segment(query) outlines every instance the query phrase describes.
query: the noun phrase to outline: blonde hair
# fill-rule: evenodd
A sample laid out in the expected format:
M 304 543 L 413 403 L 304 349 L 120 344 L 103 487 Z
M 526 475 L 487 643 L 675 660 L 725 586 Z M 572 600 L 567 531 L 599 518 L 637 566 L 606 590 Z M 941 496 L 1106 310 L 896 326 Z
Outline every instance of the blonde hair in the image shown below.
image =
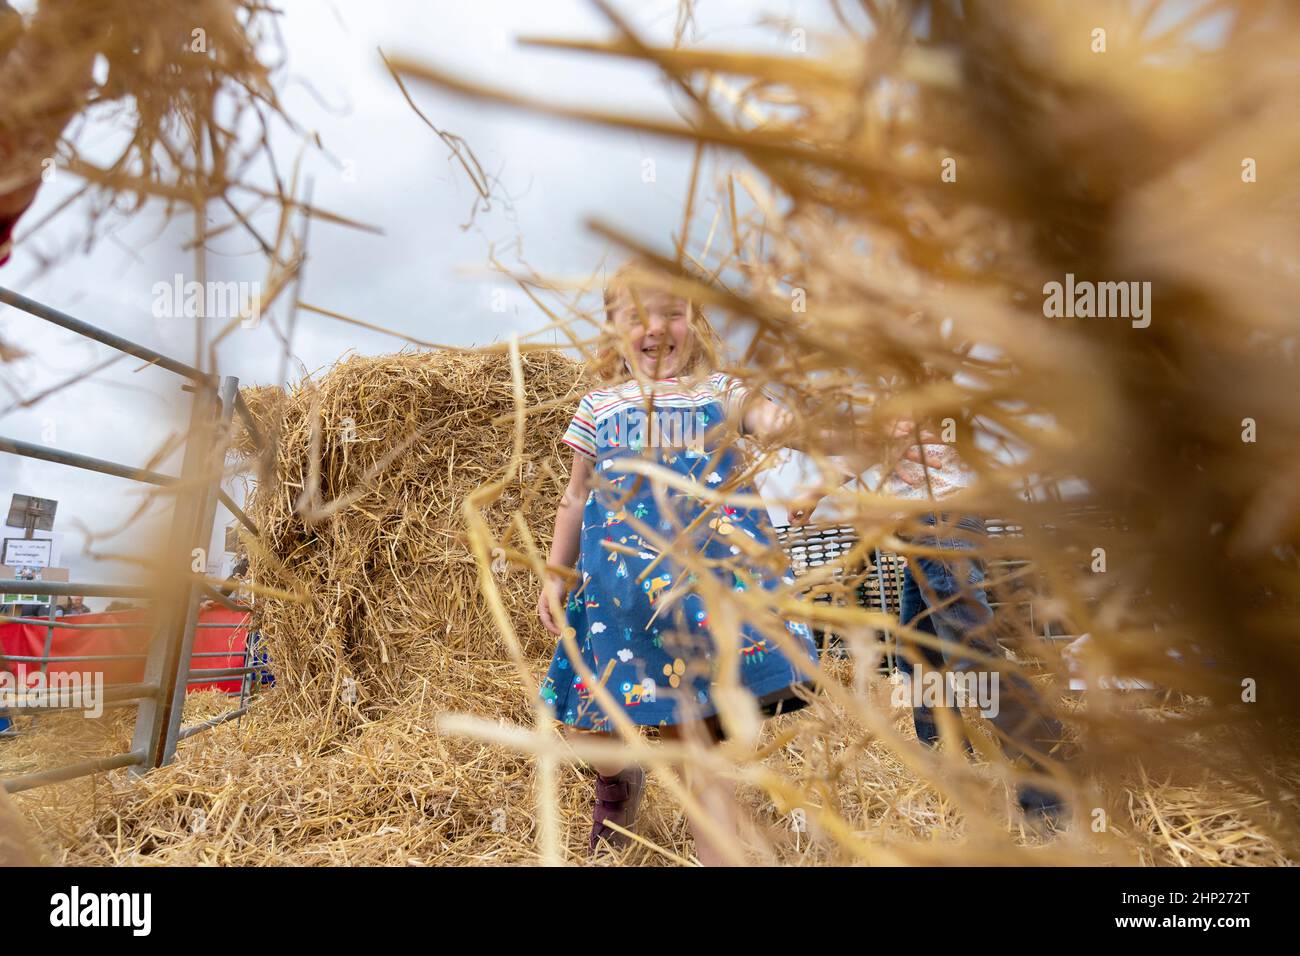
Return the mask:
M 633 259 L 624 263 L 607 279 L 603 292 L 605 324 L 591 367 L 593 376 L 603 384 L 622 384 L 634 376 L 625 356 L 620 351 L 621 339 L 614 330 L 614 315 L 622 295 L 631 295 L 639 306 L 639 292 L 658 290 L 657 277 L 663 274 L 645 260 Z M 705 377 L 717 370 L 721 353 L 721 338 L 699 306 L 689 301 L 689 326 L 692 333 L 688 358 L 678 377 L 691 381 Z

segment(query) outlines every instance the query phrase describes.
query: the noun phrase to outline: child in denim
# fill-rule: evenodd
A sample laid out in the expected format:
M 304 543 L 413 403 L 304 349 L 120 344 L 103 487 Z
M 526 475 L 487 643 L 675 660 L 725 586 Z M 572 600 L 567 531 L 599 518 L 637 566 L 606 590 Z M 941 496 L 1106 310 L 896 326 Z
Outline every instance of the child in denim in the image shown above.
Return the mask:
M 912 536 L 911 544 L 940 554 L 915 554 L 908 557 L 900 594 L 900 622 L 919 632 L 937 637 L 940 647 L 922 645 L 899 636 L 895 658 L 900 672 L 915 680 L 915 666 L 959 675 L 986 670 L 1005 658 L 992 635 L 993 613 L 986 596 L 984 568 L 974 552 L 985 533 L 983 521 L 977 517 L 932 512 L 919 518 L 922 523 L 935 531 Z M 998 731 L 1007 755 L 1037 770 L 1063 739 L 1063 727 L 1038 698 L 1036 691 L 1021 675 L 998 668 L 993 711 L 987 715 Z M 1024 811 L 1058 816 L 1062 811 L 1059 798 L 1035 786 L 1022 786 L 1017 798 Z M 933 709 L 923 701 L 912 708 L 917 738 L 932 747 L 940 736 Z
M 901 635 L 896 640 L 896 661 L 899 671 L 911 680 L 918 679 L 916 668 L 972 677 L 985 671 L 986 684 L 996 687 L 996 707 L 987 715 L 999 732 L 1006 754 L 1037 771 L 1058 747 L 1064 730 L 1026 679 L 997 665 L 1006 658 L 992 636 L 993 613 L 986 594 L 984 569 L 976 554 L 986 529 L 980 517 L 933 511 L 916 519 L 929 531 L 902 536 L 924 552 L 908 555 L 900 595 L 900 624 L 937 639 L 939 647 L 922 645 Z M 938 501 L 974 484 L 976 475 L 963 463 L 952 445 L 941 442 L 935 434 L 922 429 L 917 437 L 911 422 L 900 422 L 892 436 L 911 443 L 903 457 L 881 481 L 878 468 L 866 482 L 899 499 Z M 1024 811 L 1056 818 L 1064 812 L 1059 797 L 1036 787 L 1022 786 L 1017 797 Z M 923 701 L 912 709 L 917 738 L 931 747 L 938 743 L 939 733 L 934 710 Z M 795 517 L 806 520 L 816 506 L 813 498 Z M 993 685 L 991 672 L 996 668 L 997 684 Z

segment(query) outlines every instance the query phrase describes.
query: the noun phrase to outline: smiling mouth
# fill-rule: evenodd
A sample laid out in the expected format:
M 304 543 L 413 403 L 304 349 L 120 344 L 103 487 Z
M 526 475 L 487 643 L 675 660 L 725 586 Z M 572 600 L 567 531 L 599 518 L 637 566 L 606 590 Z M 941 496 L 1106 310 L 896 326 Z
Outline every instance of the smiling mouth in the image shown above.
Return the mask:
M 668 357 L 675 352 L 675 346 L 671 344 L 664 344 L 653 346 L 645 347 L 641 349 L 642 354 L 652 359 L 663 359 Z

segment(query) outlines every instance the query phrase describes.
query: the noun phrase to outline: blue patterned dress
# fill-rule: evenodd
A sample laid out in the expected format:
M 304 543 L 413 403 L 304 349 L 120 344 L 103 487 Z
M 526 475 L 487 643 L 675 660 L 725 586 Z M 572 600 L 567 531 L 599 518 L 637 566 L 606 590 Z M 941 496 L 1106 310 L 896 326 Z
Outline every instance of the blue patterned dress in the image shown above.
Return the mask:
M 781 554 L 765 508 L 718 507 L 694 530 L 682 532 L 706 507 L 706 501 L 658 483 L 662 509 L 649 479 L 615 469 L 616 462 L 629 456 L 658 463 L 707 488 L 720 488 L 744 462 L 739 452 L 722 441 L 747 392 L 739 381 L 719 372 L 693 386 L 674 378 L 655 382 L 653 413 L 637 380 L 585 394 L 563 441 L 594 462 L 593 488 L 585 505 L 577 570 L 581 582 L 570 590 L 565 614 L 586 664 L 637 725 L 663 725 L 711 716 L 716 710 L 710 694 L 717 662 L 704 599 L 692 590 L 690 575 L 671 555 L 684 547 L 718 561 L 715 572 L 729 588 L 774 590 L 794 582 L 786 563 L 775 569 L 755 557 Z M 740 682 L 768 713 L 797 709 L 802 703 L 792 688 L 806 679 L 770 639 L 746 623 L 739 640 Z M 539 693 L 563 723 L 589 729 L 610 729 L 609 721 L 559 644 Z M 808 626 L 801 622 L 786 621 L 784 626 L 811 663 L 817 654 Z M 662 558 L 653 539 L 674 543 Z M 742 484 L 729 492 L 754 495 L 754 487 Z

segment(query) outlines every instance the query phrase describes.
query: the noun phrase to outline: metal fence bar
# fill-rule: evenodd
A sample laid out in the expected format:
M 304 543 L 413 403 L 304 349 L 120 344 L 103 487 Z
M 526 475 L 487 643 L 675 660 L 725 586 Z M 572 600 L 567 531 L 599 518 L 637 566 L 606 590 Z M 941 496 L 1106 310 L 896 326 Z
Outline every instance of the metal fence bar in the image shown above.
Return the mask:
M 175 477 L 136 467 L 7 437 L 0 436 L 0 451 L 21 456 L 159 486 L 171 485 L 178 481 Z
M 187 683 L 200 683 L 210 681 L 216 681 L 238 677 L 248 674 L 259 672 L 265 668 L 258 666 L 246 666 L 229 668 L 202 670 L 190 670 L 187 675 Z
M 121 701 L 150 700 L 156 698 L 158 686 L 146 683 L 135 683 L 133 684 L 118 684 L 106 685 L 103 689 L 102 702 L 107 703 Z M 84 705 L 66 705 L 50 706 L 46 703 L 12 705 L 9 709 L 15 712 L 27 711 L 39 713 L 60 710 L 84 710 Z
M 236 519 L 256 537 L 260 537 L 260 533 L 250 517 L 236 504 L 224 490 L 219 489 L 218 494 L 219 499 L 223 505 L 227 508 Z
M 178 739 L 182 740 L 223 723 L 243 716 L 250 709 L 246 704 L 236 709 L 197 724 L 182 728 L 178 732 Z
M 68 663 L 114 661 L 145 659 L 147 655 L 142 653 L 132 654 L 86 655 L 52 655 L 40 656 L 10 655 L 0 654 L 0 661 L 22 663 Z
M 122 585 L 13 579 L 0 579 L 0 589 L 7 593 L 69 596 L 74 595 L 86 595 L 110 597 L 147 597 L 153 594 L 152 589 L 136 585 Z M 28 619 L 35 624 L 45 625 L 45 618 Z
M 48 614 L 48 623 L 42 656 L 48 662 L 52 649 L 56 616 L 56 603 L 52 595 L 51 597 Z M 46 663 L 42 663 L 41 672 L 43 676 L 47 673 L 47 668 Z
M 0 614 L 0 623 L 15 623 L 39 626 L 46 626 L 61 630 L 102 630 L 107 628 L 124 629 L 151 628 L 153 624 L 142 622 L 125 622 L 106 624 L 73 624 L 63 623 L 62 618 L 50 624 L 43 618 L 38 618 L 4 615 Z M 78 595 L 85 592 L 78 591 Z
M 41 786 L 63 782 L 80 777 L 121 768 L 136 766 L 144 762 L 144 755 L 136 750 L 129 753 L 121 754 L 57 768 L 0 780 L 0 784 L 7 793 L 15 793 Z
M 266 670 L 261 653 L 257 646 L 261 643 L 260 631 L 250 631 L 246 634 L 243 664 L 247 667 L 257 661 L 259 667 Z M 264 679 L 250 672 L 242 678 L 239 696 L 240 708 L 244 709 L 248 705 L 254 689 Z
M 204 488 L 196 501 L 198 546 L 206 556 L 215 519 L 225 455 L 238 392 L 238 378 L 228 375 L 221 380 L 218 414 L 201 433 L 203 462 L 212 478 L 210 486 Z M 169 763 L 175 753 L 189 680 L 177 680 L 173 674 L 171 706 L 165 712 L 165 725 L 158 766 Z M 183 667 L 188 673 L 193 647 L 199 589 L 192 585 L 187 590 L 185 626 L 182 632 L 176 671 Z M 204 584 L 204 591 L 213 590 Z
M 100 708 L 105 711 L 112 709 L 120 709 L 129 707 L 133 708 L 138 707 L 143 694 L 118 700 L 101 702 Z M 83 708 L 42 708 L 42 712 L 48 713 L 53 710 L 78 710 Z M 235 692 L 228 692 L 232 694 Z
M 92 655 L 55 655 L 37 656 L 0 654 L 0 661 L 19 663 L 73 663 L 118 661 L 147 659 L 147 654 L 143 653 Z M 233 649 L 228 651 L 194 652 L 191 658 L 211 658 L 235 656 L 237 652 Z
M 181 662 L 180 652 L 189 614 L 193 610 L 195 589 L 191 579 L 184 577 L 184 582 L 168 588 L 167 599 L 160 603 L 155 633 L 150 645 L 145 667 L 145 679 L 160 686 L 160 696 L 139 706 L 131 750 L 145 754 L 145 760 L 131 772 L 138 773 L 164 764 L 165 735 Z M 198 483 L 209 460 L 205 438 L 209 434 L 213 410 L 211 393 L 203 388 L 192 392 L 191 412 L 179 487 L 175 500 L 172 521 L 164 553 L 164 565 L 179 583 L 191 560 L 191 552 L 196 540 L 202 493 Z
M 150 622 L 117 622 L 98 624 L 68 624 L 57 622 L 47 625 L 46 619 L 0 615 L 0 623 L 18 623 L 39 626 L 46 626 L 62 630 L 87 630 L 91 631 L 135 629 L 152 629 L 155 625 Z M 232 624 L 225 622 L 199 622 L 195 626 L 200 629 L 220 629 L 233 627 L 237 629 L 249 626 L 245 624 Z M 78 594 L 84 593 L 78 590 Z M 0 660 L 4 656 L 0 654 Z
M 196 382 L 215 385 L 216 377 L 143 346 L 89 324 L 4 287 L 0 287 L 0 301 L 56 325 L 131 355 Z
M 207 599 L 219 604 L 229 610 L 237 611 L 244 610 L 240 605 L 207 582 L 201 582 L 198 586 L 200 590 L 204 593 Z
M 44 645 L 40 670 L 43 679 L 47 673 L 49 656 L 51 652 L 54 633 L 54 624 L 56 612 L 56 599 L 51 595 L 48 612 L 48 625 Z M 33 714 L 28 730 L 34 729 L 38 718 Z

